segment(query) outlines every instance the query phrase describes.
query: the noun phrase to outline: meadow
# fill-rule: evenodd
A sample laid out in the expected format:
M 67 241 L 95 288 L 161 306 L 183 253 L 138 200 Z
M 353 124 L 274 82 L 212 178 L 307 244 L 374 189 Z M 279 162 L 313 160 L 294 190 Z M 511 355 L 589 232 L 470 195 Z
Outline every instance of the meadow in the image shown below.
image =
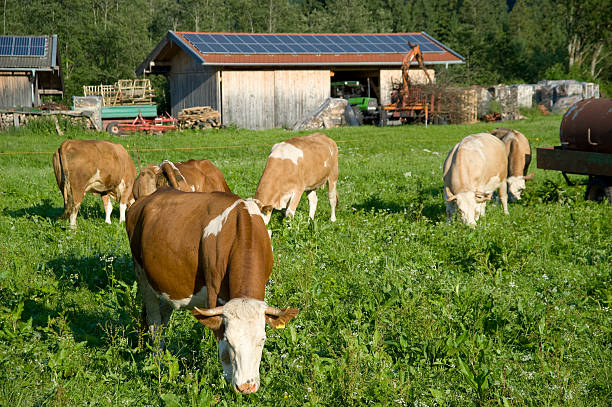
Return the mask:
M 529 170 L 536 172 L 521 201 L 510 205 L 508 217 L 494 200 L 474 231 L 456 221 L 447 225 L 442 192 L 442 164 L 450 148 L 466 135 L 495 128 L 496 124 L 343 128 L 324 131 L 339 144 L 339 204 L 336 223 L 330 223 L 326 190 L 320 192 L 316 220 L 309 223 L 307 199 L 303 197 L 294 220 L 285 220 L 276 211 L 270 224 L 276 264 L 265 297 L 270 305 L 300 308 L 300 314 L 283 329 L 269 330 L 261 365 L 261 389 L 249 396 L 238 395 L 223 379 L 214 335 L 187 312 L 173 313 L 163 354 L 152 351 L 146 337 L 139 335 L 141 306 L 124 225 L 119 223 L 116 204 L 110 225 L 105 224 L 101 199 L 87 195 L 79 213 L 77 231 L 70 230 L 66 220 L 58 220 L 64 205 L 52 171 L 51 155 L 61 142 L 52 123 L 42 122 L 0 134 L 0 406 L 319 406 L 472 406 L 606 406 L 612 404 L 612 206 L 583 200 L 586 177 L 570 176 L 577 184 L 567 187 L 560 173 L 536 169 L 535 158 Z M 107 139 L 127 146 L 137 166 L 169 160 L 210 159 L 224 174 L 232 191 L 246 198 L 253 195 L 272 144 L 297 135 L 284 130 L 252 131 L 233 129 L 113 138 L 105 133 L 91 133 L 62 123 L 66 137 Z M 529 111 L 529 119 L 502 124 L 525 133 L 533 147 L 559 144 L 560 115 L 544 116 Z

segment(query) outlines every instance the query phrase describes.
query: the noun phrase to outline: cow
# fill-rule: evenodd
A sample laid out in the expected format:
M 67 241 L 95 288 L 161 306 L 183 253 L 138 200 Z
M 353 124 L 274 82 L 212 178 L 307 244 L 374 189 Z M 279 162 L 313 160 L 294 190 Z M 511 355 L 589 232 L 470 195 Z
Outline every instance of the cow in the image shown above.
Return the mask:
M 285 216 L 293 217 L 303 192 L 307 192 L 309 204 L 309 218 L 314 219 L 317 203 L 316 190 L 328 185 L 328 196 L 331 209 L 331 221 L 336 222 L 335 210 L 338 200 L 336 185 L 338 177 L 338 148 L 334 141 L 322 133 L 314 133 L 307 136 L 297 137 L 275 144 L 272 148 L 262 175 L 259 181 L 254 197 L 261 209 L 266 224 L 268 224 L 273 209 L 280 210 L 285 210 Z
M 56 180 L 64 200 L 64 211 L 60 218 L 69 218 L 70 228 L 76 228 L 76 219 L 81 202 L 87 192 L 101 196 L 105 210 L 106 223 L 111 223 L 110 219 L 112 208 L 111 197 L 120 204 L 120 223 L 125 221 L 125 213 L 127 208 L 133 201 L 132 187 L 136 176 L 136 169 L 132 160 L 123 146 L 108 141 L 98 140 L 78 140 L 65 140 L 53 155 L 53 164 Z
M 168 187 L 162 187 L 154 193 L 136 201 L 128 213 L 126 225 L 136 278 L 142 295 L 148 328 L 153 338 L 163 338 L 163 329 L 175 309 L 190 308 L 194 317 L 213 331 L 218 341 L 218 351 L 226 380 L 232 384 L 235 391 L 244 394 L 256 392 L 260 386 L 259 369 L 265 338 L 265 322 L 276 328 L 282 327 L 299 312 L 296 308 L 274 308 L 264 302 L 265 287 L 273 268 L 273 254 L 269 236 L 257 204 L 251 199 L 244 200 L 235 194 L 223 192 L 201 193 L 197 192 L 187 193 Z
M 216 191 L 227 192 L 231 192 L 222 173 L 213 163 L 208 160 L 191 160 L 183 162 L 173 162 L 165 160 L 159 165 L 148 165 L 142 169 L 134 184 L 133 189 L 134 198 L 137 200 L 152 193 L 160 187 L 167 185 L 186 192 L 212 192 Z
M 485 214 L 486 201 L 490 200 L 494 190 L 498 190 L 501 203 L 505 214 L 508 214 L 507 205 L 507 186 L 506 181 L 508 161 L 507 151 L 504 143 L 498 138 L 488 133 L 478 133 L 466 137 L 453 147 L 444 163 L 443 177 L 444 181 L 444 194 L 446 205 L 447 221 L 451 222 L 456 206 L 464 223 L 474 228 L 479 217 Z
M 505 143 L 508 154 L 508 170 L 507 179 L 509 200 L 516 201 L 520 200 L 522 191 L 526 188 L 525 182 L 533 179 L 534 173 L 527 174 L 531 159 L 531 147 L 527 138 L 521 133 L 515 130 L 504 128 L 498 128 L 489 132 L 500 139 Z

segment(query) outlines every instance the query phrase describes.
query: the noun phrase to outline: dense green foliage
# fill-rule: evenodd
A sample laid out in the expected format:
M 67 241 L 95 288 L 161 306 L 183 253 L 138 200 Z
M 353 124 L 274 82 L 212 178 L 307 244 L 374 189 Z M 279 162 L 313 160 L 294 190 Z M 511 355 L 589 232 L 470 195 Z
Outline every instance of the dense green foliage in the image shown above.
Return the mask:
M 606 93 L 612 78 L 612 23 L 609 0 L 520 0 L 514 1 L 488 0 L 242 0 L 4 0 L 1 34 L 59 34 L 68 103 L 72 95 L 82 95 L 82 85 L 107 84 L 134 76 L 134 70 L 168 30 L 227 32 L 412 32 L 425 31 L 466 57 L 466 65 L 451 68 L 452 81 L 468 85 L 519 82 L 533 83 L 542 79 L 560 79 L 569 78 L 599 82 Z
M 582 200 L 585 177 L 573 176 L 579 185 L 567 187 L 558 172 L 538 170 L 522 201 L 509 206 L 510 216 L 504 216 L 499 204 L 492 202 L 475 230 L 445 220 L 441 172 L 442 163 L 451 146 L 467 134 L 492 129 L 487 125 L 340 128 L 326 132 L 338 142 L 340 166 L 338 222 L 330 223 L 326 191 L 320 191 L 316 221 L 308 223 L 305 197 L 291 222 L 274 215 L 270 224 L 276 264 L 265 297 L 272 306 L 296 306 L 302 311 L 284 330 L 269 330 L 261 364 L 262 387 L 255 395 L 239 396 L 224 381 L 213 335 L 187 312 L 175 312 L 167 332 L 167 351 L 158 355 L 147 347 L 147 338 L 139 336 L 140 300 L 134 279 L 127 236 L 115 210 L 111 225 L 105 224 L 101 199 L 87 195 L 80 212 L 76 232 L 56 218 L 62 211 L 62 199 L 53 175 L 50 155 L 61 142 L 52 123 L 39 122 L 0 136 L 0 341 L 0 406 L 158 405 L 175 406 L 306 405 L 535 405 L 609 406 L 612 392 L 612 312 L 612 206 Z M 218 131 L 171 133 L 157 137 L 142 135 L 112 140 L 139 152 L 141 164 L 192 158 L 210 158 L 224 173 L 232 190 L 245 198 L 253 194 L 271 145 L 295 134 L 281 130 L 249 131 L 230 128 Z M 532 119 L 504 124 L 522 131 L 534 146 L 558 144 L 559 117 L 534 115 Z M 69 138 L 110 138 L 106 133 L 91 134 L 69 127 L 64 130 Z

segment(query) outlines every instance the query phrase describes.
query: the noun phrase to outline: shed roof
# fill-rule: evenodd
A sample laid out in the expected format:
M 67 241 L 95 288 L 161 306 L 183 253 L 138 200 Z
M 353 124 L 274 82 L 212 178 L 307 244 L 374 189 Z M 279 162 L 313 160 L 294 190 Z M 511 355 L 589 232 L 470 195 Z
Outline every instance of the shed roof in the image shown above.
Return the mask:
M 0 37 L 0 69 L 5 70 L 21 70 L 25 69 L 29 70 L 33 69 L 38 70 L 51 70 L 59 66 L 58 52 L 57 35 L 47 36 L 6 36 L 4 35 Z
M 348 65 L 359 66 L 365 65 L 376 66 L 400 66 L 404 56 L 411 48 L 409 43 L 417 43 L 420 47 L 426 64 L 456 64 L 464 63 L 464 58 L 460 55 L 424 32 L 416 33 L 328 34 L 297 33 L 202 33 L 169 31 L 137 69 L 135 73 L 155 72 L 154 66 L 169 62 L 176 51 L 177 46 L 189 55 L 199 64 L 206 65 L 229 66 L 336 66 Z

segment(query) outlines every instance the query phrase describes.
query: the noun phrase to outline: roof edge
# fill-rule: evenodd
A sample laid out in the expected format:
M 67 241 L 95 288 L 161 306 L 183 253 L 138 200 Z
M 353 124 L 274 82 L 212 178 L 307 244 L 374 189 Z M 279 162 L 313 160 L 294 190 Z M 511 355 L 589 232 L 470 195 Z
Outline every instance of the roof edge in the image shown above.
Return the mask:
M 162 38 L 153 50 L 135 70 L 136 76 L 143 75 L 151 63 L 162 51 L 168 45 L 176 44 L 184 51 L 197 61 L 197 63 L 202 64 L 206 61 L 179 35 L 175 31 L 169 30 L 166 35 Z
M 465 58 L 461 55 L 442 43 L 431 36 L 427 33 L 423 31 L 421 33 L 437 45 L 446 50 L 461 60 L 460 64 L 461 63 L 465 63 Z

